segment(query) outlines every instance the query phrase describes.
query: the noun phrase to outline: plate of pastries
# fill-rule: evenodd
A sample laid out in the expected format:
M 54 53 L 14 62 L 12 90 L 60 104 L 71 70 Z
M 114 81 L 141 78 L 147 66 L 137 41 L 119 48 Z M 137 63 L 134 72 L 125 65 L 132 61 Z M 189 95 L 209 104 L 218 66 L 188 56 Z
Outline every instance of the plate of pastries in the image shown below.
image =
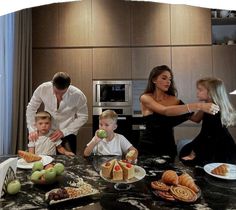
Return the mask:
M 153 193 L 158 197 L 163 199 L 167 201 L 176 202 L 181 202 L 190 203 L 194 202 L 200 197 L 201 193 L 200 189 L 195 183 L 194 179 L 187 173 L 183 173 L 179 175 L 173 170 L 167 170 L 163 172 L 163 173 L 160 180 L 154 181 L 151 182 L 151 188 L 153 189 Z
M 101 165 L 100 176 L 105 180 L 109 182 L 116 183 L 131 183 L 136 182 L 144 178 L 146 174 L 146 171 L 141 167 L 130 163 L 125 160 L 121 160 L 113 159 L 106 162 Z
M 225 163 L 211 163 L 204 166 L 204 168 L 205 172 L 210 175 L 219 178 L 229 180 L 236 180 L 236 165 Z
M 53 160 L 54 159 L 50 156 L 44 155 L 37 155 L 26 151 L 20 150 L 18 150 L 18 156 L 21 158 L 17 160 L 17 167 L 23 169 L 32 169 L 34 162 L 39 161 L 41 161 L 42 162 L 44 166 L 52 162 Z

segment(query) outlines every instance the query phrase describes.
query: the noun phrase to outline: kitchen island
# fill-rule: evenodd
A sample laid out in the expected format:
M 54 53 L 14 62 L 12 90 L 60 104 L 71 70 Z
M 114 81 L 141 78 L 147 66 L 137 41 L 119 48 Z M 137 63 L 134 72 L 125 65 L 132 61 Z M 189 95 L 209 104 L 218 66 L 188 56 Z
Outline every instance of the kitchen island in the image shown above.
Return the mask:
M 78 209 L 89 210 L 110 209 L 115 210 L 130 209 L 141 209 L 168 210 L 173 209 L 178 210 L 182 209 L 211 210 L 236 210 L 236 181 L 219 179 L 206 174 L 202 168 L 189 167 L 185 166 L 177 160 L 172 163 L 168 157 L 139 157 L 138 164 L 146 170 L 146 176 L 141 180 L 131 184 L 130 190 L 116 190 L 113 183 L 108 182 L 101 178 L 99 174 L 101 164 L 109 159 L 114 157 L 100 157 L 94 156 L 86 159 L 81 156 L 76 156 L 71 158 L 61 155 L 53 156 L 55 162 L 62 162 L 65 166 L 65 171 L 63 177 L 58 182 L 51 185 L 34 185 L 29 179 L 32 170 L 21 169 L 17 169 L 17 177 L 20 181 L 22 185 L 21 190 L 17 195 L 6 195 L 0 199 L 0 209 L 57 209 Z M 150 186 L 151 181 L 159 180 L 164 170 L 169 169 L 175 170 L 178 174 L 186 172 L 193 176 L 197 184 L 201 190 L 201 195 L 197 201 L 193 203 L 186 203 L 174 201 L 166 201 L 161 198 L 156 196 Z M 55 188 L 70 186 L 81 178 L 86 182 L 92 185 L 94 188 L 99 190 L 98 194 L 93 195 L 53 205 L 49 205 L 45 200 L 45 193 Z M 0 163 L 8 158 L 14 156 L 0 156 Z

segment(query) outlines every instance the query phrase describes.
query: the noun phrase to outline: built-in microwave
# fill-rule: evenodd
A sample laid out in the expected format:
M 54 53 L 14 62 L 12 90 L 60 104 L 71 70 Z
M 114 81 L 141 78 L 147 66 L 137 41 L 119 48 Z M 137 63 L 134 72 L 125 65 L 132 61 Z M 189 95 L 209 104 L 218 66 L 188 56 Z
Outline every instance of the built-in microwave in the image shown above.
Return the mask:
M 115 106 L 131 106 L 132 104 L 132 81 L 128 80 L 94 80 L 93 83 L 93 106 L 100 106 L 104 107 Z

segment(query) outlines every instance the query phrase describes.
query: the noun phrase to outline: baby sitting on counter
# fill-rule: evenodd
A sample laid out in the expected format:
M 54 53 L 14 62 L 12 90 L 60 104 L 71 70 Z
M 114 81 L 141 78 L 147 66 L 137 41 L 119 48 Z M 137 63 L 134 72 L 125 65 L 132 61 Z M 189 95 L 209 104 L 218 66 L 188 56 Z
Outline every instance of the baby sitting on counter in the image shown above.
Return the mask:
M 120 156 L 125 155 L 126 159 L 130 162 L 134 163 L 137 159 L 138 155 L 138 152 L 136 148 L 132 146 L 132 144 L 122 135 L 114 132 L 114 131 L 117 127 L 117 120 L 118 116 L 116 112 L 112 110 L 104 110 L 99 117 L 99 130 L 96 131 L 95 135 L 92 139 L 87 145 L 84 151 L 84 155 L 85 157 L 90 156 L 92 152 L 96 155 L 116 155 Z

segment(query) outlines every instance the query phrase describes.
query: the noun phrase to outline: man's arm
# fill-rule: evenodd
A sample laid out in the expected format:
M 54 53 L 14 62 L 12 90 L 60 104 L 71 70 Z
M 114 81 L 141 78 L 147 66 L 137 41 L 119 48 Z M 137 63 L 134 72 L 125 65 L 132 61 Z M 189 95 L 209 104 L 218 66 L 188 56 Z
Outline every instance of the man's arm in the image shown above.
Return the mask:
M 57 147 L 57 151 L 61 154 L 63 154 L 67 156 L 72 156 L 76 155 L 72 152 L 68 151 L 63 147 L 60 145 L 58 146 Z

